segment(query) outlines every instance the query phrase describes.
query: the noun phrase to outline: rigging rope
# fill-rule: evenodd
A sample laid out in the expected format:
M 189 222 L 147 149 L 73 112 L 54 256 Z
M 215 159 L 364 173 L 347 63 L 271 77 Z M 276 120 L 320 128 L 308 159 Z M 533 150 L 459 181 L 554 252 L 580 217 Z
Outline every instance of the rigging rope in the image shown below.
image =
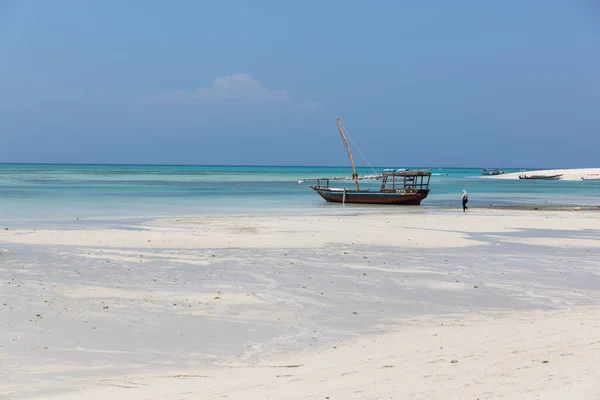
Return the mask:
M 343 124 L 342 125 L 343 130 L 344 128 L 345 133 L 350 139 L 363 158 L 367 163 L 375 175 L 377 173 L 373 167 L 360 148 L 356 143 Z

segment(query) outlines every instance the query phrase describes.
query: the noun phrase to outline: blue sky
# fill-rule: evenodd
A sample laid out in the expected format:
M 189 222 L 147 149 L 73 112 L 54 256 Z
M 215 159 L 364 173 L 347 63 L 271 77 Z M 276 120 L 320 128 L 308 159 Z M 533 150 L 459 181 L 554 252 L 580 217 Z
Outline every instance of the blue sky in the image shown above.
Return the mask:
M 0 162 L 148 163 L 195 164 L 346 165 L 346 155 L 334 121 L 338 115 L 373 164 L 384 166 L 565 167 L 600 166 L 600 7 L 596 1 L 387 1 L 227 1 L 51 1 L 7 0 L 0 2 Z

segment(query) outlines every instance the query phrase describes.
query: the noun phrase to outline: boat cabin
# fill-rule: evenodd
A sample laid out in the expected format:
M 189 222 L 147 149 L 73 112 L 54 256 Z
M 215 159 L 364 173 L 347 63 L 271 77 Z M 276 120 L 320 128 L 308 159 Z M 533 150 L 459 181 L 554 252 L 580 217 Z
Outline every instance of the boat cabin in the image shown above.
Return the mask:
M 380 192 L 385 193 L 416 193 L 425 190 L 429 191 L 429 185 L 431 176 L 431 172 L 427 171 L 412 171 L 402 171 L 384 172 L 381 177 L 382 183 Z

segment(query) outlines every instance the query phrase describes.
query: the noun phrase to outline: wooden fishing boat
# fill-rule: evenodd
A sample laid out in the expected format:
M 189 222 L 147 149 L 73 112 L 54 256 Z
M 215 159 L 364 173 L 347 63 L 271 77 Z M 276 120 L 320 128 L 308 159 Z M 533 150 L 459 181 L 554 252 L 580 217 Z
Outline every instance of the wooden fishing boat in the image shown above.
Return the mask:
M 347 139 L 348 135 L 340 120 L 336 118 L 337 125 L 346 148 L 352 167 L 353 174 L 351 178 L 325 178 L 317 179 L 317 184 L 309 186 L 328 202 L 391 205 L 411 205 L 418 206 L 429 194 L 429 186 L 431 175 L 431 171 L 407 170 L 386 170 L 381 174 L 376 174 L 368 176 L 358 176 L 355 165 L 353 154 Z M 361 189 L 358 182 L 364 179 L 374 179 L 381 180 L 381 186 L 379 190 Z M 330 187 L 330 182 L 338 180 L 350 180 L 355 182 L 355 189 Z

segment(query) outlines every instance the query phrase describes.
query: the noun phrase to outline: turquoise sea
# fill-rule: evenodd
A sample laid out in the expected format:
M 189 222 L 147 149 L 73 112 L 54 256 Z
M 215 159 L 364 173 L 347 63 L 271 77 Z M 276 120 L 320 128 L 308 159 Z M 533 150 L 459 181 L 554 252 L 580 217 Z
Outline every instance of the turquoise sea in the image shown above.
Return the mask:
M 181 215 L 195 215 L 266 214 L 276 212 L 308 213 L 339 209 L 343 205 L 326 203 L 308 187 L 297 182 L 301 179 L 352 175 L 348 167 L 188 166 L 74 165 L 19 164 L 0 164 L 0 221 L 23 223 L 34 220 L 58 221 L 79 218 L 121 218 L 126 216 L 144 218 Z M 470 193 L 470 206 L 535 205 L 600 205 L 600 182 L 588 181 L 536 181 L 498 180 L 481 177 L 479 169 L 432 168 L 431 193 L 421 206 L 430 209 L 459 207 L 461 192 L 464 188 Z M 360 174 L 373 173 L 369 169 L 361 168 Z M 368 183 L 364 186 L 377 187 L 378 182 Z M 399 165 L 385 168 L 413 168 Z M 337 183 L 350 186 L 352 182 Z M 374 206 L 347 206 L 361 208 Z

